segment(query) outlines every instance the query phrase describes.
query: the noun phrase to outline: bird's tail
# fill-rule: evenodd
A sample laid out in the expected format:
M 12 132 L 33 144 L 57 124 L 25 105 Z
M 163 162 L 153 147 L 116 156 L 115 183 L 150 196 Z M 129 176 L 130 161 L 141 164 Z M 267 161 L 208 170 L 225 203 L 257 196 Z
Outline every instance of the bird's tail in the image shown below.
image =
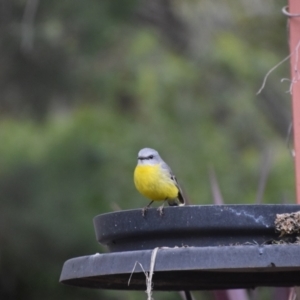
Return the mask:
M 185 199 L 182 193 L 182 191 L 179 191 L 178 194 L 178 199 L 181 204 L 178 205 L 180 206 L 187 204 L 186 203 Z
M 181 190 L 179 190 L 178 193 L 177 199 L 168 199 L 168 202 L 169 206 L 182 206 L 186 204 L 186 202 Z

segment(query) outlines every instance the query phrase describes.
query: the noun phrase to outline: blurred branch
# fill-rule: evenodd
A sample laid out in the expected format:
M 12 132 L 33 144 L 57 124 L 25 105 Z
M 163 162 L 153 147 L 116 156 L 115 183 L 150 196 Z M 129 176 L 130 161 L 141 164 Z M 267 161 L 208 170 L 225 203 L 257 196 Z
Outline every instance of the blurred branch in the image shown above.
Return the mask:
M 289 59 L 290 59 L 290 58 L 292 54 L 293 53 L 291 53 L 282 60 L 268 71 L 263 80 L 263 82 L 261 86 L 256 95 L 259 95 L 265 87 L 267 79 L 268 79 L 269 75 L 283 63 Z
M 194 298 L 190 291 L 182 291 L 178 293 L 180 294 L 180 295 L 183 300 L 194 300 Z
M 21 27 L 22 32 L 21 39 L 21 51 L 25 53 L 29 53 L 33 48 L 33 39 L 34 33 L 33 26 L 39 2 L 39 0 L 27 0 L 23 16 Z
M 112 202 L 114 203 L 111 203 L 110 208 L 111 206 L 112 211 L 121 211 L 122 209 L 116 202 Z
M 267 180 L 270 171 L 271 165 L 271 155 L 270 150 L 268 150 L 263 154 L 262 158 L 260 174 L 260 178 L 258 187 L 256 199 L 255 203 L 257 204 L 261 204 L 264 193 Z
M 213 197 L 214 203 L 218 205 L 220 205 L 224 204 L 224 202 L 219 186 L 215 172 L 213 168 L 214 167 L 209 167 L 209 177 L 211 189 Z
M 292 288 L 291 287 L 289 296 L 288 300 L 296 300 L 300 299 L 300 288 L 297 286 L 296 286 Z

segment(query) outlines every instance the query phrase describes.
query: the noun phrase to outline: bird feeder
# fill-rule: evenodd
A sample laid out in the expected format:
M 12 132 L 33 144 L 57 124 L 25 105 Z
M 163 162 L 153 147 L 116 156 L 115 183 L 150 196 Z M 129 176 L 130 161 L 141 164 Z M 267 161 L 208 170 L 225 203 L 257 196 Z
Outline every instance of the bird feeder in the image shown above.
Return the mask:
M 154 272 L 152 280 L 153 290 L 165 291 L 225 289 L 242 288 L 254 288 L 260 286 L 293 286 L 300 285 L 300 266 L 299 245 L 294 231 L 286 237 L 281 237 L 282 233 L 276 231 L 276 218 L 284 214 L 292 213 L 298 210 L 298 205 L 210 205 L 204 206 L 166 207 L 162 216 L 152 207 L 143 218 L 140 209 L 116 212 L 99 215 L 94 218 L 94 228 L 98 242 L 107 246 L 108 253 L 90 255 L 71 259 L 65 262 L 59 282 L 70 285 L 94 288 L 121 290 L 146 290 L 145 272 L 150 272 L 152 263 Z

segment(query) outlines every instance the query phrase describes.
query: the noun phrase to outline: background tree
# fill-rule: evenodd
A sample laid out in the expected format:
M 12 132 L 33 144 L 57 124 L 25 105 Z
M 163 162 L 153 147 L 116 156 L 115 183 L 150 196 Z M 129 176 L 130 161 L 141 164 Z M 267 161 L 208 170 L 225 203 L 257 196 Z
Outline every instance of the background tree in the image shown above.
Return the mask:
M 4 299 L 94 299 L 100 295 L 102 299 L 140 299 L 140 292 L 93 291 L 62 286 L 58 281 L 63 262 L 68 258 L 104 251 L 95 241 L 92 219 L 97 214 L 119 209 L 141 208 L 148 203 L 135 190 L 132 179 L 138 150 L 144 146 L 156 148 L 172 167 L 193 204 L 212 204 L 208 170 L 214 168 L 226 203 L 255 203 L 260 174 L 267 167 L 270 171 L 262 203 L 294 202 L 294 185 L 293 162 L 286 141 L 291 117 L 287 82 L 280 83 L 281 78 L 289 77 L 288 63 L 272 73 L 263 92 L 256 96 L 265 73 L 288 54 L 286 20 L 280 11 L 285 2 L 213 1 L 125 0 L 121 2 L 102 0 L 72 1 L 0 0 L 0 240 L 1 244 L 0 275 L 0 297 Z M 178 294 L 156 293 L 155 299 L 179 298 Z M 197 293 L 197 299 L 208 299 L 212 294 Z M 262 289 L 262 298 L 272 292 Z M 261 164 L 267 156 L 270 165 Z

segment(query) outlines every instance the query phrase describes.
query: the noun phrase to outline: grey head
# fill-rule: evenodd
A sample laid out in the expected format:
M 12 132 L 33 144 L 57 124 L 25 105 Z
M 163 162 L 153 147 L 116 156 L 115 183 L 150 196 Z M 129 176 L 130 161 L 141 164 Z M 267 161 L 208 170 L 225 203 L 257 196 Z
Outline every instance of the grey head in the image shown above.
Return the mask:
M 143 165 L 154 165 L 159 163 L 163 163 L 166 164 L 164 162 L 157 151 L 153 149 L 149 148 L 144 148 L 140 150 L 138 154 L 138 164 Z

